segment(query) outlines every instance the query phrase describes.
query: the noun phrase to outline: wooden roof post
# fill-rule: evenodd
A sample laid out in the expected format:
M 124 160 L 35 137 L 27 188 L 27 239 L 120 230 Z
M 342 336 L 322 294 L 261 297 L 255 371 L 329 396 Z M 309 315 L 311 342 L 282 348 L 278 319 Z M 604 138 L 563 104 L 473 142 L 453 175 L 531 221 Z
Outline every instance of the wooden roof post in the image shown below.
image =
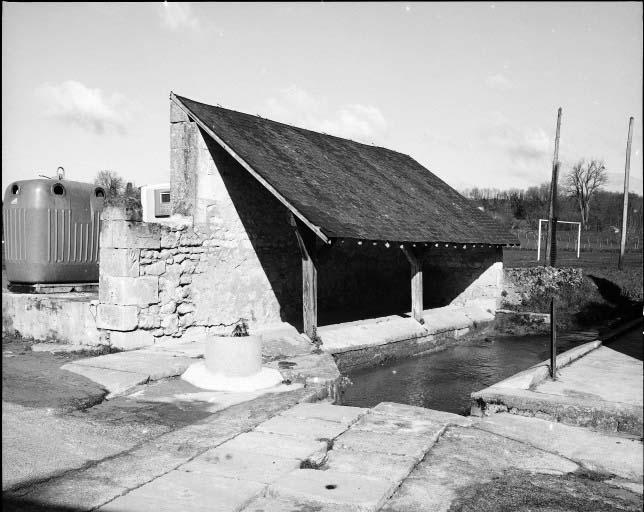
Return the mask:
M 313 343 L 319 344 L 319 340 L 317 334 L 317 319 L 318 315 L 317 300 L 317 261 L 316 236 L 311 230 L 307 229 L 290 214 L 291 225 L 294 229 L 301 255 L 302 261 L 302 285 L 303 319 L 303 330 Z
M 415 249 L 401 245 L 401 249 L 409 261 L 411 268 L 411 295 L 412 315 L 415 320 L 422 324 L 424 323 L 423 312 L 423 278 L 422 261 L 423 253 L 422 249 Z

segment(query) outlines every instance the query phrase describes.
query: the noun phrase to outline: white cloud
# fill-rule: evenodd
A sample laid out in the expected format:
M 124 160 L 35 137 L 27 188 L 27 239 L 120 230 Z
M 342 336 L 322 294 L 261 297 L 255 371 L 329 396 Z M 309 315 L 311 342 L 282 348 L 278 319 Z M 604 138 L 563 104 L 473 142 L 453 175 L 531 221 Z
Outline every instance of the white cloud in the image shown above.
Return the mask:
M 513 173 L 526 175 L 539 170 L 547 169 L 555 143 L 542 128 L 519 128 L 513 125 L 508 120 L 499 120 L 486 130 L 485 140 L 488 144 L 497 148 L 507 155 L 512 166 Z
M 166 1 L 161 4 L 159 13 L 161 18 L 161 23 L 163 27 L 173 31 L 184 29 L 198 30 L 200 26 L 199 19 L 193 14 L 191 3 L 169 2 Z
M 280 91 L 276 96 L 268 99 L 266 103 L 267 117 L 272 119 L 301 127 L 366 143 L 374 142 L 383 136 L 387 127 L 386 121 L 380 110 L 375 106 L 356 103 L 344 105 L 334 110 L 328 107 L 327 102 L 323 100 L 294 85 Z
M 486 76 L 485 83 L 490 88 L 503 91 L 511 89 L 515 86 L 512 81 L 504 75 L 500 73 Z
M 111 131 L 125 133 L 130 116 L 130 105 L 123 96 L 115 93 L 108 96 L 100 89 L 92 89 L 77 81 L 69 80 L 56 85 L 44 84 L 37 88 L 36 93 L 46 105 L 45 114 L 66 124 L 77 126 L 101 134 Z

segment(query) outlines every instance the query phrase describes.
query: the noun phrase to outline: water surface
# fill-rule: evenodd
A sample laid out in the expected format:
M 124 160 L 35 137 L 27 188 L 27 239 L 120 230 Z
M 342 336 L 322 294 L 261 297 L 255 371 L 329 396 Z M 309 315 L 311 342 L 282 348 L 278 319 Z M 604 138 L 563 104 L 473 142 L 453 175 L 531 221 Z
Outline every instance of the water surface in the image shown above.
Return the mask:
M 471 392 L 480 390 L 515 374 L 549 358 L 550 340 L 548 334 L 516 337 L 498 337 L 491 339 L 473 341 L 438 352 L 394 362 L 388 365 L 353 372 L 346 375 L 355 383 L 345 390 L 341 404 L 364 407 L 372 407 L 383 401 L 391 401 L 461 414 L 469 414 Z M 636 356 L 639 350 L 641 360 L 642 344 L 641 329 L 635 329 L 606 344 L 611 348 Z M 566 334 L 558 336 L 558 353 L 597 339 L 597 332 L 589 331 Z

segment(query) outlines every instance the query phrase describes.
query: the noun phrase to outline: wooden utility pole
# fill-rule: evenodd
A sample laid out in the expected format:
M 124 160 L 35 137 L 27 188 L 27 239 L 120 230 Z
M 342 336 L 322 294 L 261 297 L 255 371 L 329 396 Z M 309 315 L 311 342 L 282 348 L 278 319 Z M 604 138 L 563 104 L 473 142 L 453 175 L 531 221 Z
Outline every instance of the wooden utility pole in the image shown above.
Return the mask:
M 558 110 L 555 140 L 555 145 L 552 166 L 552 172 L 550 192 L 549 228 L 547 233 L 546 248 L 546 265 L 553 265 L 556 260 L 556 219 L 552 220 L 555 215 L 554 209 L 557 193 L 557 182 L 559 145 L 562 111 L 560 106 Z
M 553 169 L 551 187 L 550 202 L 549 221 L 548 240 L 549 238 L 547 265 L 552 266 L 556 266 L 557 248 L 557 240 L 556 236 L 557 230 L 557 185 L 560 163 L 556 162 Z
M 554 380 L 556 379 L 557 363 L 556 359 L 557 353 L 556 311 L 555 300 L 554 295 L 551 300 L 550 309 L 550 377 Z
M 625 251 L 627 231 L 628 209 L 629 182 L 630 162 L 631 151 L 632 133 L 634 118 L 630 116 L 626 152 L 625 172 L 624 183 L 623 214 L 622 221 L 622 225 L 620 249 L 618 264 L 618 269 L 623 270 L 623 262 Z

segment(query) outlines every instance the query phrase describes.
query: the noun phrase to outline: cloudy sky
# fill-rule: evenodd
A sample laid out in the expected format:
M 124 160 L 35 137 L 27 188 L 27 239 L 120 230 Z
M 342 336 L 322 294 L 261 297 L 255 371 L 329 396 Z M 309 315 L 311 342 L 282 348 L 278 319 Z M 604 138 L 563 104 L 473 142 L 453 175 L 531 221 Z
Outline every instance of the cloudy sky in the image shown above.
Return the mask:
M 379 3 L 331 4 L 237 3 L 48 4 L 2 3 L 2 189 L 14 180 L 54 174 L 57 166 L 64 166 L 70 179 L 91 180 L 100 169 L 111 169 L 138 185 L 169 181 L 169 91 L 197 100 L 397 150 L 410 155 L 459 190 L 475 186 L 504 188 L 534 185 L 549 180 L 557 109 L 563 107 L 560 157 L 565 166 L 581 158 L 603 158 L 609 171 L 609 190 L 622 188 L 628 116 L 635 116 L 631 189 L 642 194 L 642 3 Z

